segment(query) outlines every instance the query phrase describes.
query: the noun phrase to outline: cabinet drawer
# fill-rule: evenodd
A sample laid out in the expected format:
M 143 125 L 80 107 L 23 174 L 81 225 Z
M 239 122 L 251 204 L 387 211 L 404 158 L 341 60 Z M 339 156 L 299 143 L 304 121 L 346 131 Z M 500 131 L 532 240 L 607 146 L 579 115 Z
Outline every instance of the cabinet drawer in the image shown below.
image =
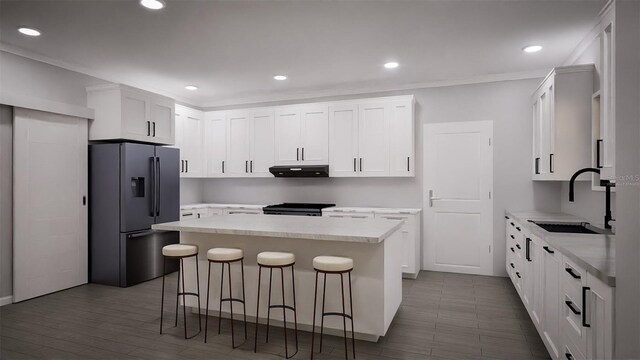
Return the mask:
M 587 344 L 586 327 L 582 326 L 583 308 L 581 297 L 575 297 L 564 292 L 562 296 L 561 311 L 562 316 L 561 321 L 561 334 L 565 339 L 565 343 L 571 343 L 582 353 L 586 353 Z
M 564 255 L 563 257 L 561 272 L 561 282 L 563 290 L 566 294 L 577 300 L 580 300 L 582 295 L 582 289 L 586 284 L 586 277 L 587 279 L 586 271 L 579 267 Z
M 580 350 L 573 344 L 569 342 L 565 344 L 561 355 L 561 359 L 566 360 L 586 360 L 586 358 Z

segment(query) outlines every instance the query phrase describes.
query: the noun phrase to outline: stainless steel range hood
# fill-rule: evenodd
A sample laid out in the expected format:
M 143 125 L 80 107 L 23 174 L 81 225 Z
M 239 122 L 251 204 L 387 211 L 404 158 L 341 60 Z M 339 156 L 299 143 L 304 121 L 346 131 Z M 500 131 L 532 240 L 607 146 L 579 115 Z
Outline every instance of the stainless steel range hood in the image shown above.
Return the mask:
M 304 166 L 274 166 L 269 168 L 270 173 L 272 173 L 276 177 L 329 177 L 329 165 L 306 165 Z

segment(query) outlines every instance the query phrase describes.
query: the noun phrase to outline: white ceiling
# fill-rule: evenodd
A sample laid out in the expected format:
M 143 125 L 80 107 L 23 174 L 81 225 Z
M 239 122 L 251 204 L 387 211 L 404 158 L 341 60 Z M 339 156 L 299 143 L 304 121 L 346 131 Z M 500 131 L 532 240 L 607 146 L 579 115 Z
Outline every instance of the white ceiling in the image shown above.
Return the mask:
M 110 80 L 161 92 L 199 106 L 258 101 L 344 91 L 377 91 L 448 80 L 465 79 L 505 73 L 523 73 L 547 69 L 561 64 L 591 28 L 604 1 L 313 1 L 225 1 L 167 0 L 166 9 L 151 11 L 141 7 L 136 0 L 53 1 L 1 0 L 0 5 L 0 40 L 6 49 L 11 49 Z M 38 28 L 44 34 L 37 38 L 24 37 L 15 30 L 22 25 Z M 526 54 L 520 48 L 530 44 L 541 44 L 544 48 L 540 53 Z M 381 65 L 390 60 L 398 61 L 401 67 L 387 71 Z M 274 74 L 286 74 L 290 79 L 280 82 L 272 79 Z M 193 92 L 183 89 L 186 84 L 198 85 L 200 90 Z

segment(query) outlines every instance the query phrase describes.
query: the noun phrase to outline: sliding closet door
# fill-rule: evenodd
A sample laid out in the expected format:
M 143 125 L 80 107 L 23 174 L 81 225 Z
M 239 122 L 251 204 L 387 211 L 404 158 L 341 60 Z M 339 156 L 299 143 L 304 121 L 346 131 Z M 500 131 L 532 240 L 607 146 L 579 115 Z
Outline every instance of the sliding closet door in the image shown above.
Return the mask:
M 88 273 L 87 209 L 86 199 L 87 191 L 87 120 L 37 111 L 15 108 L 14 115 L 14 300 L 16 302 L 87 283 Z

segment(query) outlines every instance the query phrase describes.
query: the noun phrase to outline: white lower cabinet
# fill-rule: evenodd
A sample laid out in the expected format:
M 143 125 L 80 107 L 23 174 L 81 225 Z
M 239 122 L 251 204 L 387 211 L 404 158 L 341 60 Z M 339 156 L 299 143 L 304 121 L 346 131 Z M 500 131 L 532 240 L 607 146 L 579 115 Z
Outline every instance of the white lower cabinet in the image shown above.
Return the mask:
M 506 270 L 552 358 L 572 360 L 583 359 L 613 359 L 613 321 L 614 289 L 578 265 L 568 257 L 520 225 L 517 220 L 506 216 Z

